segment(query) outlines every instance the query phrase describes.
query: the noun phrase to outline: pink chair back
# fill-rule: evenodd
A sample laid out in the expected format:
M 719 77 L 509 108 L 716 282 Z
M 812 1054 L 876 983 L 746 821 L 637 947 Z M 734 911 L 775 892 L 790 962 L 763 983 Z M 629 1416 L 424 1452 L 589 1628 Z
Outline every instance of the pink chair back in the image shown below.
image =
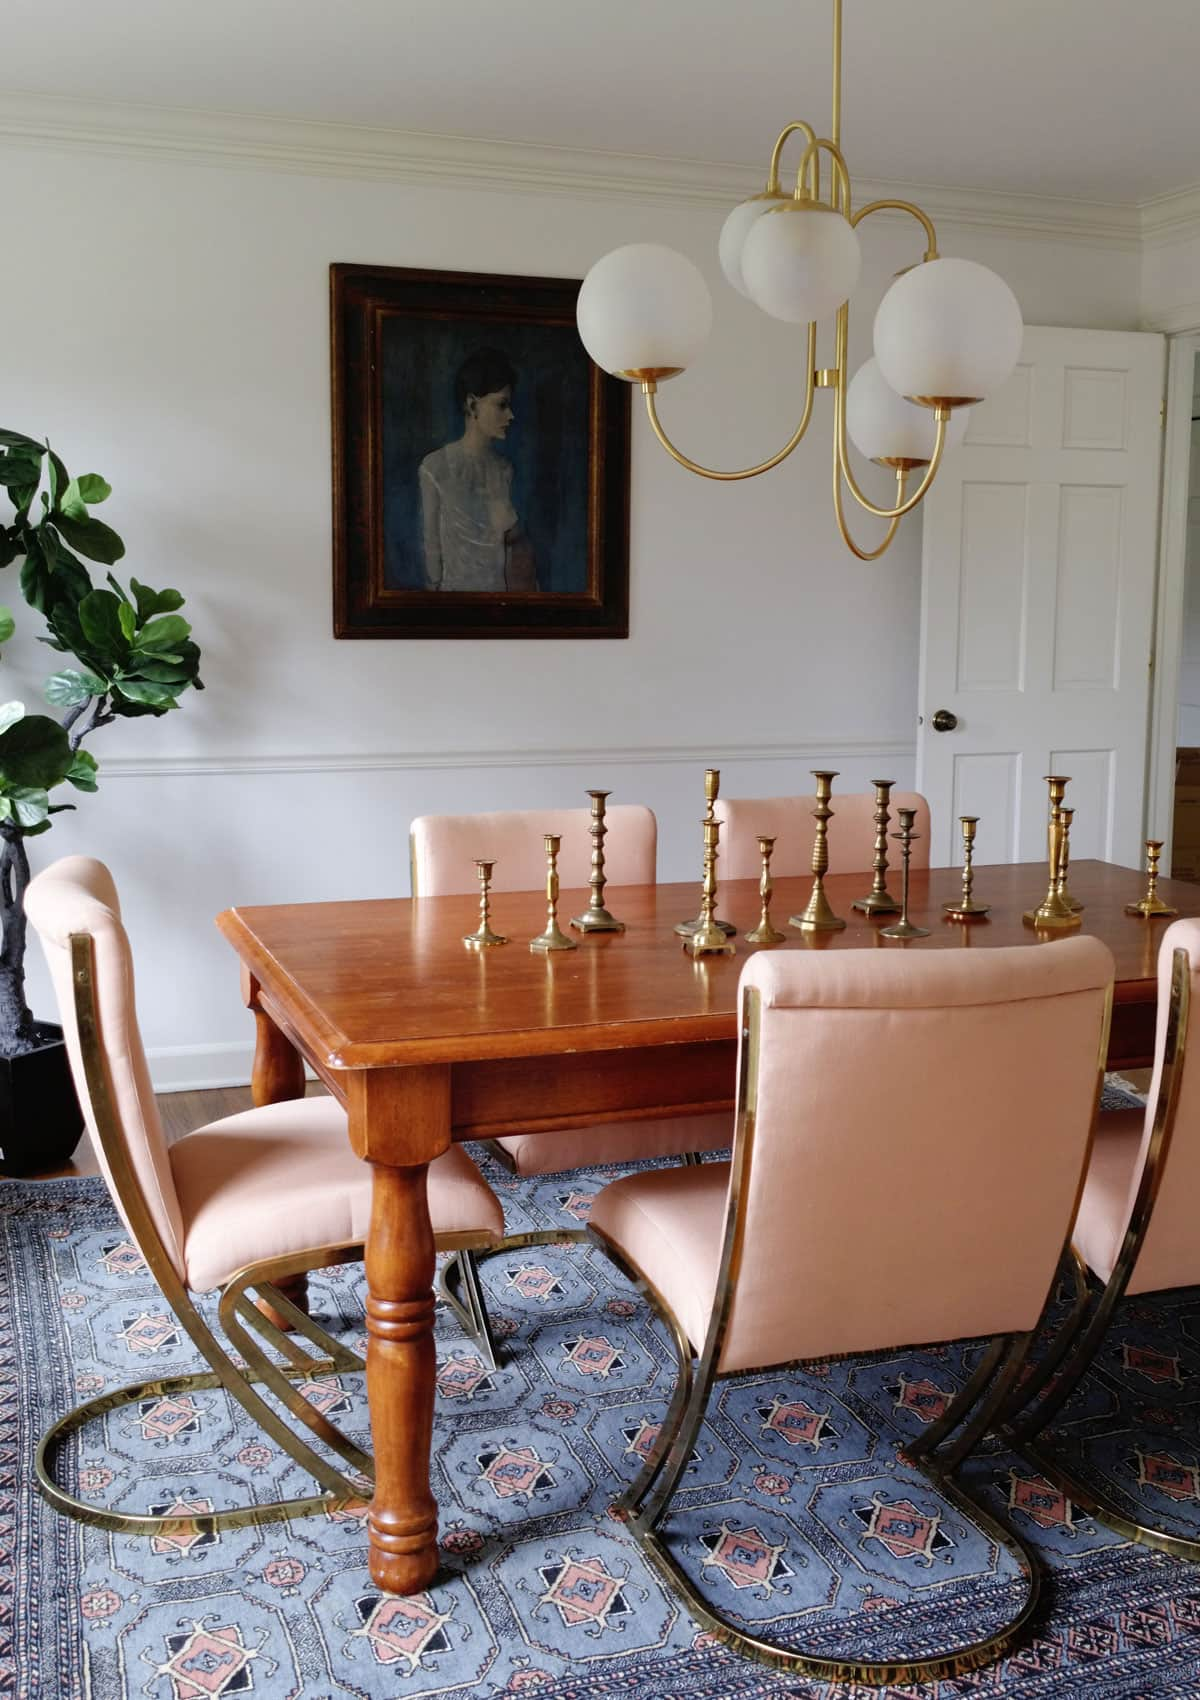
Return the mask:
M 759 835 L 776 837 L 771 870 L 777 878 L 810 873 L 815 824 L 812 818 L 815 796 L 756 799 L 718 799 L 714 811 L 721 824 L 718 871 L 721 881 L 759 877 L 760 861 L 756 840 Z M 830 804 L 835 812 L 828 824 L 829 873 L 870 872 L 874 855 L 874 792 L 839 794 L 835 791 Z M 927 801 L 917 793 L 892 792 L 890 833 L 898 828 L 897 807 L 916 808 L 911 860 L 913 870 L 930 866 L 930 816 Z M 898 843 L 889 838 L 889 865 L 899 871 L 900 860 Z
M 1098 1097 L 1114 960 L 1098 939 L 1079 939 L 970 952 L 888 949 L 760 954 L 748 963 L 740 983 L 758 1005 L 757 1035 L 741 1048 L 751 1115 L 739 1130 L 733 1168 L 748 1151 L 738 1222 L 740 1260 L 719 1367 L 727 1371 L 874 1349 L 1030 1329 L 1038 1320 L 1074 1215 Z
M 116 1112 L 130 1165 L 154 1226 L 177 1273 L 183 1278 L 183 1226 L 168 1153 L 137 1022 L 132 958 L 111 873 L 96 859 L 73 856 L 58 860 L 31 881 L 24 900 L 27 916 L 39 936 L 52 978 L 77 1095 L 109 1190 L 136 1244 L 139 1237 L 119 1197 L 109 1159 L 101 1141 L 84 1068 L 77 1017 L 70 948 L 72 935 L 87 934 L 93 941 L 95 987 L 100 1033 Z
M 1158 957 L 1158 1010 L 1154 1073 L 1149 1093 L 1138 1160 L 1133 1171 L 1124 1210 L 1112 1226 L 1113 1252 L 1119 1247 L 1134 1204 L 1152 1131 L 1164 1060 L 1174 952 L 1182 948 L 1189 956 L 1190 1019 L 1188 1036 L 1177 1062 L 1179 1082 L 1174 1123 L 1150 1220 L 1127 1290 L 1132 1293 L 1164 1290 L 1200 1282 L 1200 1230 L 1197 1226 L 1196 1200 L 1200 1193 L 1200 1062 L 1195 1054 L 1200 1048 L 1200 919 L 1180 919 L 1171 924 L 1162 935 Z
M 478 889 L 474 863 L 476 859 L 494 859 L 493 891 L 535 890 L 544 885 L 546 874 L 545 834 L 561 835 L 558 869 L 563 888 L 587 887 L 591 869 L 590 808 L 551 809 L 417 817 L 411 825 L 410 840 L 413 895 L 427 897 L 471 893 Z M 657 830 L 653 811 L 641 805 L 615 805 L 606 810 L 605 875 L 611 886 L 655 883 Z

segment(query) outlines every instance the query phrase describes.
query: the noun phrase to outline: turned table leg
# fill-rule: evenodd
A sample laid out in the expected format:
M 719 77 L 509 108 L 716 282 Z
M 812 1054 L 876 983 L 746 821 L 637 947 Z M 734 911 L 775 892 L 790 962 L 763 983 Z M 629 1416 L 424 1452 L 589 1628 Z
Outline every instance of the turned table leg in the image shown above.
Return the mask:
M 437 1507 L 429 1481 L 436 1365 L 433 1329 L 435 1304 L 432 1288 L 436 1255 L 426 1196 L 427 1164 L 395 1169 L 377 1164 L 373 1168 L 372 1216 L 366 1250 L 367 1298 L 367 1382 L 375 1462 L 375 1490 L 369 1518 L 370 1570 L 375 1583 L 392 1593 L 409 1594 L 429 1587 L 438 1568 Z

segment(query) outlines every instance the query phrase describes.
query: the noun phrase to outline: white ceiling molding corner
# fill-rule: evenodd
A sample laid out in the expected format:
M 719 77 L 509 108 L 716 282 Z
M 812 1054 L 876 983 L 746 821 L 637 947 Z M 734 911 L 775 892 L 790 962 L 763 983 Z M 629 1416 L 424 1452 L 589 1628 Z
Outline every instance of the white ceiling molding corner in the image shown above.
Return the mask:
M 514 192 L 588 194 L 622 199 L 678 201 L 726 206 L 761 187 L 761 173 L 750 167 L 318 122 L 0 92 L 0 145 L 41 146 L 312 175 L 383 179 L 464 188 L 504 186 Z M 858 202 L 895 196 L 917 200 L 940 225 L 1131 249 L 1141 246 L 1145 214 L 1137 205 L 951 187 L 934 184 L 872 180 L 858 183 Z M 1181 198 L 1165 195 L 1146 205 L 1156 209 Z
M 1156 247 L 1200 238 L 1200 182 L 1175 191 L 1153 197 L 1140 204 L 1142 240 L 1147 247 Z

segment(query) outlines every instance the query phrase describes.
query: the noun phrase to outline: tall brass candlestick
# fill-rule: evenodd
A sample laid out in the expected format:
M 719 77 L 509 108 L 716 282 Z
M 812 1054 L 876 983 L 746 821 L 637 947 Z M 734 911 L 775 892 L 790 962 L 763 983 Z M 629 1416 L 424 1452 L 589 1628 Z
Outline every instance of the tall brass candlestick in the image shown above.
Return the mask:
M 757 841 L 761 862 L 760 887 L 760 916 L 758 924 L 754 930 L 745 935 L 746 941 L 756 945 L 769 945 L 785 941 L 786 935 L 773 925 L 770 915 L 770 904 L 773 893 L 773 885 L 770 872 L 770 864 L 775 838 L 767 836 L 758 836 Z
M 604 842 L 606 833 L 605 812 L 605 800 L 611 792 L 591 788 L 587 793 L 591 799 L 591 817 L 589 829 L 592 843 L 589 905 L 584 912 L 570 921 L 570 925 L 585 933 L 595 931 L 624 932 L 625 924 L 613 917 L 604 904 L 605 875 L 604 870 Z
M 910 808 L 898 808 L 900 830 L 892 835 L 901 842 L 902 866 L 902 899 L 900 921 L 880 930 L 880 936 L 888 938 L 901 939 L 930 936 L 930 930 L 909 922 L 908 913 L 911 844 L 916 835 L 913 830 L 916 811 Z
M 1050 810 L 1048 826 L 1048 840 L 1049 881 L 1046 895 L 1039 907 L 1023 914 L 1024 923 L 1040 929 L 1063 930 L 1080 925 L 1079 915 L 1064 902 L 1059 891 L 1060 870 L 1064 835 L 1062 808 L 1065 789 L 1070 780 L 1068 776 L 1049 775 L 1044 776 L 1049 788 Z
M 507 943 L 507 937 L 494 932 L 490 925 L 490 883 L 495 861 L 475 860 L 475 866 L 480 888 L 479 926 L 476 932 L 463 936 L 463 944 L 470 949 L 478 950 Z
M 546 834 L 544 839 L 547 859 L 547 871 L 546 890 L 548 914 L 545 931 L 530 941 L 530 952 L 544 952 L 574 950 L 578 948 L 578 943 L 562 932 L 557 923 L 557 909 L 559 894 L 559 878 L 557 870 L 557 859 L 562 835 Z
M 714 819 L 714 806 L 719 794 L 720 772 L 716 769 L 705 769 L 705 788 L 706 810 L 702 826 Z M 701 925 L 704 919 L 702 914 L 690 920 L 677 924 L 674 930 L 679 936 L 690 937 Z M 737 931 L 731 923 L 715 918 L 712 923 L 721 929 L 726 935 L 731 936 Z
M 973 816 L 961 816 L 960 821 L 963 843 L 962 895 L 958 900 L 942 905 L 949 918 L 967 920 L 987 914 L 991 905 L 975 903 L 972 895 L 973 879 L 973 846 L 978 818 Z
M 1068 880 L 1070 857 L 1070 832 L 1075 810 L 1064 806 L 1059 810 L 1063 829 L 1060 852 L 1058 894 L 1061 899 L 1074 914 L 1083 913 L 1084 905 L 1073 896 L 1069 889 Z
M 715 818 L 706 818 L 702 823 L 704 838 L 704 870 L 701 907 L 697 928 L 684 942 L 684 947 L 694 957 L 711 954 L 732 955 L 735 951 L 735 944 L 714 918 L 717 887 L 716 867 L 720 824 Z
M 817 823 L 811 864 L 814 877 L 810 898 L 803 912 L 789 918 L 789 924 L 803 931 L 828 931 L 844 929 L 846 921 L 835 915 L 824 892 L 823 879 L 829 865 L 827 838 L 827 822 L 835 813 L 829 806 L 833 780 L 838 776 L 836 771 L 822 770 L 811 770 L 817 782 L 816 795 L 817 807 L 812 811 Z
M 1158 916 L 1174 916 L 1179 912 L 1165 903 L 1157 894 L 1158 866 L 1163 841 L 1146 840 L 1147 860 L 1147 890 L 1145 895 L 1138 903 L 1126 905 L 1126 913 L 1146 918 Z
M 899 911 L 900 905 L 887 889 L 886 879 L 888 868 L 887 844 L 890 815 L 890 792 L 895 781 L 874 780 L 876 807 L 874 817 L 876 832 L 874 848 L 873 881 L 870 893 L 854 902 L 852 906 L 867 913 L 889 913 Z

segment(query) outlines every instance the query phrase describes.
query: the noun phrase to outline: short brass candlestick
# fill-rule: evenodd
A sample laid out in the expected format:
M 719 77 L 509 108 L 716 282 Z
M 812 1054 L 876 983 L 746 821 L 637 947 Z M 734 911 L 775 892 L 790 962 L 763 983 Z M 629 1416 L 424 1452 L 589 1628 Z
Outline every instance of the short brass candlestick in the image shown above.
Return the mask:
M 948 917 L 954 919 L 967 920 L 985 915 L 990 911 L 990 905 L 975 902 L 972 895 L 973 877 L 973 848 L 978 818 L 973 816 L 961 816 L 960 821 L 963 843 L 962 895 L 958 900 L 945 903 L 943 907 Z
M 1145 895 L 1138 903 L 1126 905 L 1126 913 L 1145 918 L 1177 915 L 1178 911 L 1165 903 L 1157 894 L 1158 867 L 1163 841 L 1146 840 L 1147 862 L 1147 890 Z
M 846 921 L 835 915 L 824 892 L 823 879 L 829 865 L 827 838 L 827 822 L 835 813 L 829 806 L 833 780 L 838 776 L 836 771 L 811 770 L 817 782 L 816 795 L 817 807 L 812 811 L 817 823 L 811 865 L 814 878 L 809 900 L 804 911 L 789 918 L 789 924 L 803 931 L 828 931 L 844 929 Z
M 902 887 L 901 916 L 899 921 L 880 930 L 880 937 L 902 939 L 930 936 L 930 930 L 911 923 L 908 918 L 911 842 L 917 835 L 913 831 L 916 809 L 898 808 L 900 830 L 891 835 L 901 842 L 902 868 Z
M 583 932 L 624 932 L 624 923 L 613 917 L 604 904 L 605 875 L 604 870 L 604 842 L 606 833 L 605 812 L 605 800 L 610 794 L 607 790 L 591 789 L 587 793 L 591 799 L 591 817 L 589 830 L 592 841 L 589 905 L 584 912 L 570 921 L 571 926 Z
M 701 906 L 697 929 L 684 941 L 684 947 L 694 958 L 710 954 L 733 955 L 736 946 L 719 923 L 714 920 L 717 886 L 716 868 L 720 822 L 713 818 L 707 818 L 702 822 L 704 838 L 704 871 Z
M 1073 896 L 1069 889 L 1068 880 L 1070 857 L 1070 832 L 1075 810 L 1064 806 L 1060 810 L 1063 832 L 1060 853 L 1058 895 L 1071 911 L 1076 914 L 1081 914 L 1085 906 Z
M 706 812 L 702 825 L 714 819 L 714 806 L 719 794 L 720 771 L 716 769 L 705 769 L 705 788 Z M 677 924 L 674 930 L 679 936 L 690 937 L 703 923 L 703 915 Z M 731 936 L 737 931 L 733 924 L 714 918 L 713 923 L 725 934 Z
M 546 834 L 544 839 L 547 859 L 547 871 L 546 890 L 548 913 L 545 931 L 530 941 L 531 953 L 573 950 L 578 949 L 578 942 L 562 932 L 558 925 L 557 912 L 559 893 L 559 878 L 557 870 L 557 859 L 562 835 Z
M 1049 788 L 1050 809 L 1048 832 L 1049 881 L 1046 896 L 1037 909 L 1025 912 L 1022 917 L 1025 924 L 1042 929 L 1063 930 L 1080 925 L 1079 915 L 1061 898 L 1059 889 L 1061 860 L 1064 835 L 1062 808 L 1066 785 L 1070 782 L 1068 776 L 1049 775 L 1044 776 Z
M 874 818 L 876 829 L 874 852 L 872 889 L 868 895 L 855 901 L 852 906 L 869 914 L 898 912 L 900 905 L 887 889 L 886 880 L 888 868 L 887 843 L 890 814 L 890 792 L 895 781 L 874 780 L 876 808 Z
M 746 941 L 756 945 L 769 945 L 783 942 L 787 936 L 773 925 L 769 913 L 773 887 L 770 871 L 770 864 L 775 838 L 767 836 L 758 836 L 757 841 L 761 862 L 761 870 L 759 891 L 761 904 L 759 921 L 754 930 L 745 935 Z
M 463 943 L 468 949 L 478 950 L 507 943 L 508 938 L 493 931 L 490 925 L 490 883 L 495 861 L 477 860 L 474 863 L 480 888 L 479 926 L 476 932 L 463 936 Z

